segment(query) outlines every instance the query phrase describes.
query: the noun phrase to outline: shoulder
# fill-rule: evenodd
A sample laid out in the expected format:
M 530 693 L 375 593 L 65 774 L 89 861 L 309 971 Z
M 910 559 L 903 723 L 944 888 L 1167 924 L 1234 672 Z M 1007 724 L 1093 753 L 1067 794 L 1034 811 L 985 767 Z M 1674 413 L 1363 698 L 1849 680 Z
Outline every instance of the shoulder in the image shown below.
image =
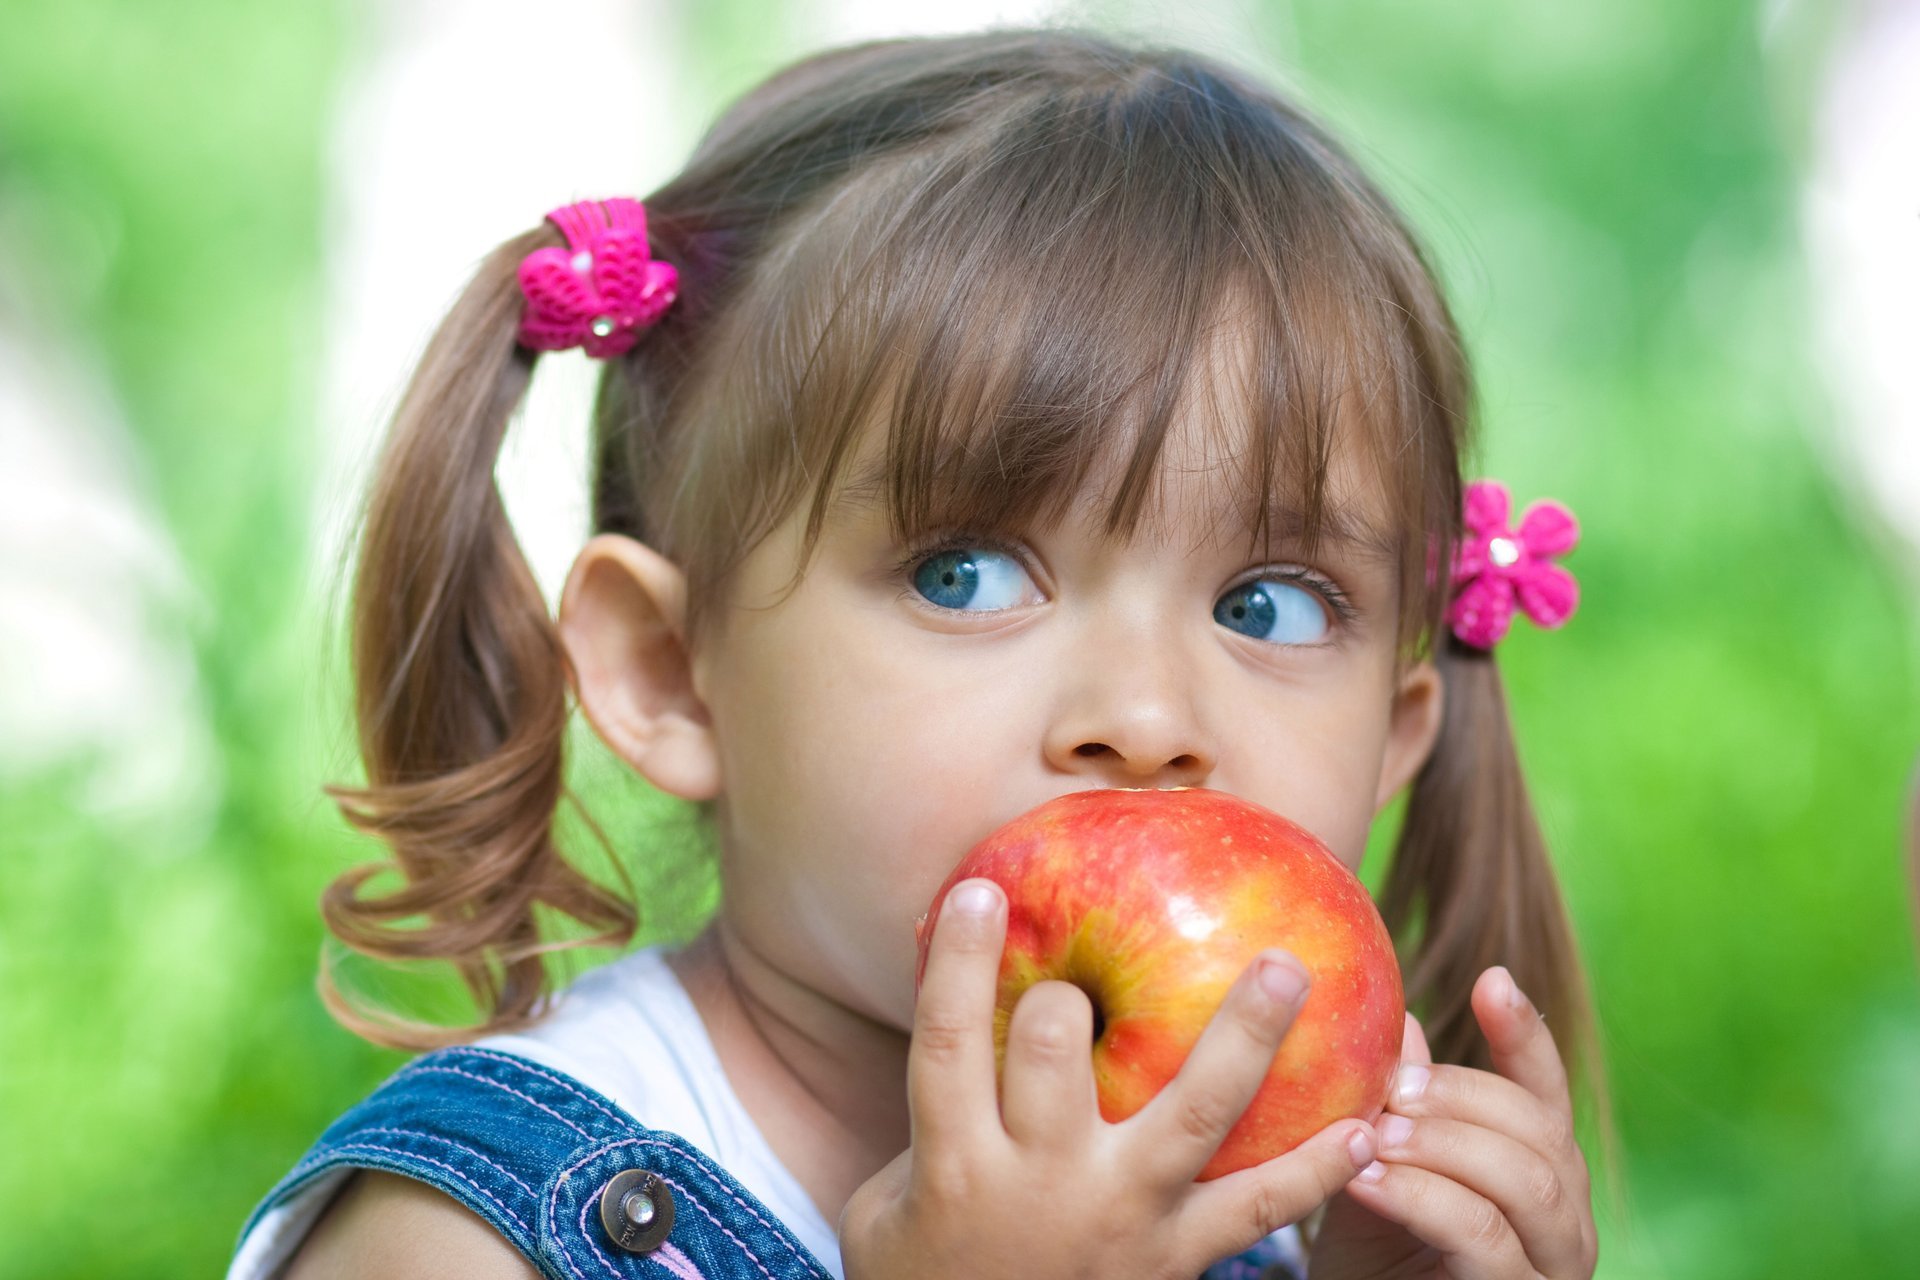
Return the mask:
M 414 1061 L 335 1122 L 264 1200 L 242 1231 L 228 1276 L 234 1280 L 290 1275 L 302 1280 L 352 1276 L 497 1277 L 629 1275 L 695 1267 L 688 1255 L 704 1258 L 706 1275 L 827 1280 L 828 1272 L 782 1220 L 713 1159 L 676 1132 L 646 1126 L 588 1085 L 562 1072 L 510 1054 L 471 1046 L 441 1050 Z
M 421 1280 L 531 1280 L 540 1274 L 523 1255 L 487 1223 L 448 1196 L 414 1179 L 375 1170 L 363 1170 L 354 1175 L 328 1208 L 291 1261 L 284 1280 L 348 1280 L 361 1277 L 412 1277 Z

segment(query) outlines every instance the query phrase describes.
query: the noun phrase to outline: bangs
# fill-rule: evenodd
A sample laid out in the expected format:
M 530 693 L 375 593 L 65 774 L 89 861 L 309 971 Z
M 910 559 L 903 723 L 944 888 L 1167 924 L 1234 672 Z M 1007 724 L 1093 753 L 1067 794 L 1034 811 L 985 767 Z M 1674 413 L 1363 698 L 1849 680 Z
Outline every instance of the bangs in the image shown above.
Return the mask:
M 1314 129 L 1277 102 L 1204 66 L 1159 64 L 1091 86 L 1038 90 L 955 137 L 855 176 L 801 223 L 781 270 L 787 324 L 763 327 L 757 368 L 785 365 L 784 492 L 771 503 L 785 512 L 811 488 L 803 566 L 831 510 L 845 504 L 878 504 L 901 540 L 944 529 L 1047 529 L 1082 502 L 1095 501 L 1108 535 L 1131 538 L 1156 510 L 1165 446 L 1176 422 L 1194 420 L 1227 470 L 1232 497 L 1215 526 L 1245 531 L 1250 556 L 1281 542 L 1310 554 L 1328 537 L 1359 542 L 1396 563 L 1403 641 L 1434 627 L 1443 604 L 1425 568 L 1451 552 L 1455 433 L 1448 352 L 1428 349 L 1438 296 L 1404 230 Z M 1367 525 L 1353 493 L 1336 490 L 1336 463 L 1379 494 L 1387 528 Z

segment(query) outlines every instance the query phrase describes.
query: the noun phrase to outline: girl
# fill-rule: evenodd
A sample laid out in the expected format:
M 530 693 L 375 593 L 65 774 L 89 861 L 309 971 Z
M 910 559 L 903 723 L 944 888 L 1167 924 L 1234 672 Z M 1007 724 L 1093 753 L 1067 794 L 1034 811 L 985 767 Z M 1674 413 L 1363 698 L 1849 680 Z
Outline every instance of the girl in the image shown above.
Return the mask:
M 874 45 L 807 59 L 748 96 L 718 123 L 681 176 L 645 200 L 570 205 L 490 257 L 430 346 L 399 414 L 371 496 L 355 595 L 355 652 L 367 787 L 338 793 L 351 820 L 389 842 L 403 885 L 378 897 L 352 872 L 325 897 L 329 925 L 374 956 L 449 958 L 482 1003 L 483 1025 L 451 1031 L 374 1020 L 325 987 L 347 1025 L 391 1044 L 433 1049 L 329 1129 L 247 1224 L 232 1276 L 1174 1277 L 1296 1274 L 1308 1215 L 1313 1276 L 1590 1276 L 1596 1251 L 1587 1169 L 1574 1140 L 1564 1062 L 1587 1016 L 1567 925 L 1519 774 L 1491 652 L 1516 600 L 1549 624 L 1572 609 L 1571 581 L 1546 558 L 1572 544 L 1571 520 L 1542 507 L 1514 531 L 1497 489 L 1461 490 L 1469 380 L 1447 309 L 1403 221 L 1325 133 L 1275 94 L 1204 58 L 1049 31 Z M 1018 1005 L 997 1096 L 990 1021 L 1006 905 L 989 882 L 963 884 L 939 918 L 917 1002 L 912 922 L 961 853 L 996 826 L 1056 794 L 1089 787 L 1214 786 L 1294 817 L 1357 866 L 1376 815 L 1412 785 L 1382 911 L 1403 942 L 1413 1008 L 1392 1103 L 1375 1125 L 1344 1120 L 1269 1163 L 1202 1184 L 1193 1179 L 1255 1090 L 1310 982 L 1297 960 L 1269 951 L 1238 980 L 1177 1079 L 1137 1116 L 1109 1125 L 1094 1107 L 1084 994 L 1042 983 Z M 716 919 L 689 947 L 638 951 L 548 997 L 543 917 L 572 917 L 602 942 L 629 937 L 639 908 L 569 866 L 552 840 L 569 691 L 615 753 L 712 822 L 723 895 Z M 539 351 L 577 344 L 607 361 L 596 431 L 594 526 L 551 623 L 494 491 L 495 453 Z

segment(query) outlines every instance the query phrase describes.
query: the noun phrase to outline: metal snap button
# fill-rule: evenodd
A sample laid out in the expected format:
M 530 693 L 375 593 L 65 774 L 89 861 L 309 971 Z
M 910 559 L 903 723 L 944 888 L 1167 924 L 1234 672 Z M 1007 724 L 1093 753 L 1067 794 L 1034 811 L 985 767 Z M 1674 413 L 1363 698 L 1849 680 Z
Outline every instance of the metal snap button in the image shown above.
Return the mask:
M 673 1226 L 675 1210 L 672 1194 L 663 1179 L 646 1169 L 631 1169 L 618 1174 L 607 1184 L 600 1196 L 600 1214 L 603 1225 L 612 1241 L 623 1250 L 634 1253 L 651 1252 L 665 1241 Z

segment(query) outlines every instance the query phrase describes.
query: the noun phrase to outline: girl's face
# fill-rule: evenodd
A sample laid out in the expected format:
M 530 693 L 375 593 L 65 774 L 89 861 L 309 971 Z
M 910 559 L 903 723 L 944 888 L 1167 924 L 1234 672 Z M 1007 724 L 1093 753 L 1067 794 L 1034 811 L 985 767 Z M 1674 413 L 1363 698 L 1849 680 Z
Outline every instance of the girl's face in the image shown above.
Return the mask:
M 1345 529 L 1328 531 L 1310 561 L 1279 545 L 1271 559 L 1247 560 L 1247 531 L 1218 517 L 1234 509 L 1228 470 L 1206 457 L 1206 433 L 1190 418 L 1178 423 L 1163 452 L 1160 503 L 1129 540 L 1103 538 L 1098 485 L 1055 528 L 1001 541 L 963 534 L 927 547 L 897 544 L 881 505 L 843 487 L 799 586 L 786 591 L 798 562 L 805 504 L 749 556 L 691 660 L 692 689 L 708 715 L 728 923 L 775 967 L 869 1016 L 905 1030 L 912 1020 L 915 920 L 961 855 L 998 825 L 1059 794 L 1083 788 L 1205 786 L 1247 797 L 1315 831 L 1349 867 L 1359 865 L 1372 818 L 1425 760 L 1439 722 L 1439 682 L 1429 665 L 1398 666 L 1396 578 L 1385 506 L 1351 459 L 1338 459 L 1329 495 Z M 857 477 L 879 446 L 873 437 L 846 473 Z

